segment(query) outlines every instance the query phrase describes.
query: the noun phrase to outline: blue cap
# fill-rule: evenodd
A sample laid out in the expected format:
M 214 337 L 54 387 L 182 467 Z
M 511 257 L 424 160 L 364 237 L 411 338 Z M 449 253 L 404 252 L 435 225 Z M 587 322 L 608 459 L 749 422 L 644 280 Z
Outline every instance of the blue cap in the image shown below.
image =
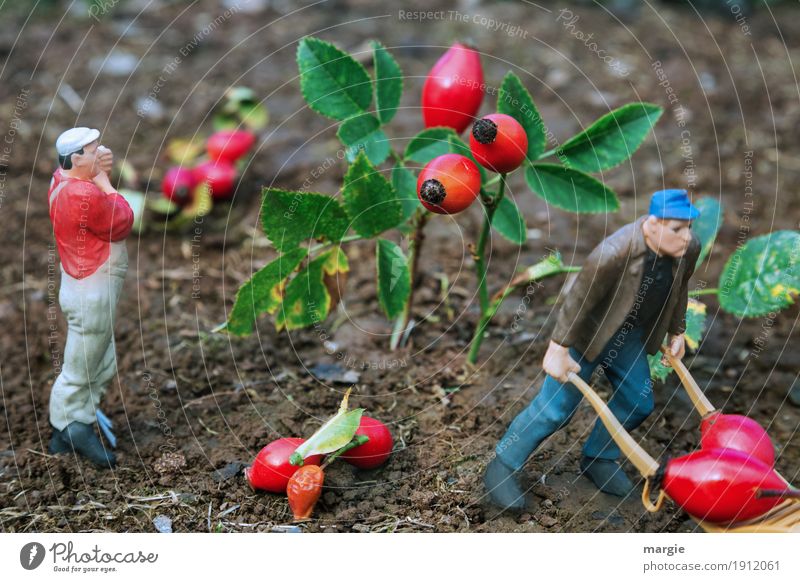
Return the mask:
M 700 211 L 692 205 L 690 199 L 686 190 L 680 189 L 669 189 L 654 192 L 651 198 L 649 213 L 660 219 L 688 220 L 692 220 L 696 218 L 700 215 Z

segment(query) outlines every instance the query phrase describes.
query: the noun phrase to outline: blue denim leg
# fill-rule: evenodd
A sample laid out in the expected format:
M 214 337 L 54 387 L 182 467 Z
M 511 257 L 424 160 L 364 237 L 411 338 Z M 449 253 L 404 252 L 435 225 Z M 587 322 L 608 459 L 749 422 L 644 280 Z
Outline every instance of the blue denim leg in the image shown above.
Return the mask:
M 506 465 L 516 470 L 520 469 L 534 450 L 548 437 L 568 423 L 578 406 L 582 398 L 580 391 L 570 384 L 562 384 L 548 375 L 540 391 L 527 408 L 515 417 L 504 436 L 497 445 L 495 451 L 498 458 Z M 570 349 L 571 356 L 581 367 L 580 377 L 587 381 L 591 377 L 595 364 L 588 362 L 575 349 Z
M 654 406 L 652 384 L 646 350 L 644 345 L 643 334 L 640 330 L 635 329 L 626 335 L 621 346 L 613 337 L 594 364 L 603 368 L 614 389 L 614 393 L 608 404 L 610 409 L 626 430 L 630 431 L 636 428 L 652 413 Z M 621 455 L 620 450 L 602 423 L 598 418 L 591 434 L 587 440 L 583 449 L 584 455 L 588 457 L 615 460 Z

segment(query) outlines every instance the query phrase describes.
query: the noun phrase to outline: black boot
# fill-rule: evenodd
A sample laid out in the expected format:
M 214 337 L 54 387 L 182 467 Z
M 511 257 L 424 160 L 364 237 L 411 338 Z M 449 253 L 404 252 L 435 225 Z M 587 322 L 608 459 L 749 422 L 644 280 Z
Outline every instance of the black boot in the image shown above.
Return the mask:
M 581 459 L 580 466 L 580 470 L 584 474 L 594 483 L 597 488 L 606 493 L 620 497 L 624 497 L 633 491 L 634 487 L 632 483 L 618 463 L 616 461 L 598 458 L 594 459 L 585 456 Z
M 525 492 L 517 481 L 518 473 L 501 462 L 499 458 L 495 457 L 486 468 L 484 475 L 484 483 L 490 502 L 505 511 L 518 512 L 524 509 L 527 503 Z
M 106 449 L 95 432 L 92 425 L 74 421 L 61 431 L 54 429 L 49 448 L 50 454 L 56 454 L 75 451 L 99 466 L 113 468 L 116 464 L 115 456 L 112 451 Z

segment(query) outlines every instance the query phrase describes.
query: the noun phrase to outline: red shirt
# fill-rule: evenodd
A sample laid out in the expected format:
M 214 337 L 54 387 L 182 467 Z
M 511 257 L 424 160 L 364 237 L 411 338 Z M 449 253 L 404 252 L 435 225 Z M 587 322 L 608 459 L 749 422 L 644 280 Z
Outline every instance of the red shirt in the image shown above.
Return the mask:
M 65 177 L 59 168 L 54 174 L 48 195 L 48 200 L 60 183 L 64 183 L 53 200 L 50 200 L 50 215 L 59 254 L 64 271 L 74 278 L 81 279 L 93 274 L 108 258 L 110 253 L 110 243 L 123 240 L 129 235 L 133 224 L 133 212 L 126 200 L 117 193 L 106 194 L 91 181 Z

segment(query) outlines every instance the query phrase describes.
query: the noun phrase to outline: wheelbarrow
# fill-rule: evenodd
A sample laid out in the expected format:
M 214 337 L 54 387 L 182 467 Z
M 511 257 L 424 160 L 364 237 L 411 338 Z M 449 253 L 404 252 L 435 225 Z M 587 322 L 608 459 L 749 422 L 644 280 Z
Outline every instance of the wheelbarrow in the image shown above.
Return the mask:
M 570 373 L 569 381 L 579 389 L 597 413 L 606 428 L 623 453 L 637 469 L 645 480 L 642 495 L 643 506 L 650 512 L 656 512 L 660 510 L 665 500 L 670 498 L 661 489 L 654 504 L 650 498 L 651 484 L 659 470 L 660 464 L 642 448 L 623 427 L 600 396 L 576 374 Z M 729 524 L 712 523 L 689 514 L 706 532 L 715 533 L 800 533 L 800 499 L 792 498 L 784 501 L 759 517 Z M 669 354 L 665 347 L 663 350 L 699 414 L 704 417 L 716 410 L 699 387 L 684 364 Z

